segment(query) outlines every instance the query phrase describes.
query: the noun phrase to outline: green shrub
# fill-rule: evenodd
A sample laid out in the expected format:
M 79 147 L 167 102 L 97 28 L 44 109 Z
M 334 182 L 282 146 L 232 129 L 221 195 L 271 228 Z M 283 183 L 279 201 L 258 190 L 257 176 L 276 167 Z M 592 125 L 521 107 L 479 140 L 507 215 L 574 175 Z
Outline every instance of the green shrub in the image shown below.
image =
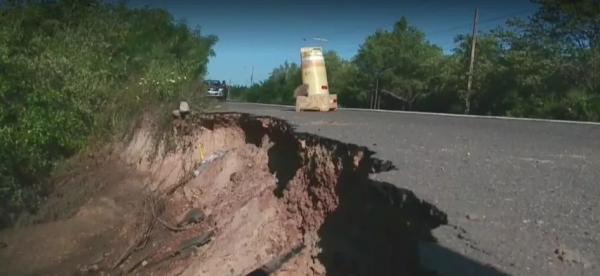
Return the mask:
M 144 109 L 157 108 L 194 96 L 195 91 L 189 87 L 205 73 L 208 59 L 213 53 L 211 49 L 216 41 L 215 37 L 205 36 L 181 23 L 176 23 L 166 11 L 157 9 L 130 9 L 123 5 L 111 5 L 89 1 L 60 1 L 52 4 L 11 1 L 0 8 L 0 225 L 10 222 L 10 216 L 25 208 L 34 209 L 41 193 L 48 188 L 42 184 L 56 163 L 84 148 L 92 137 L 111 134 L 120 126 L 135 119 Z

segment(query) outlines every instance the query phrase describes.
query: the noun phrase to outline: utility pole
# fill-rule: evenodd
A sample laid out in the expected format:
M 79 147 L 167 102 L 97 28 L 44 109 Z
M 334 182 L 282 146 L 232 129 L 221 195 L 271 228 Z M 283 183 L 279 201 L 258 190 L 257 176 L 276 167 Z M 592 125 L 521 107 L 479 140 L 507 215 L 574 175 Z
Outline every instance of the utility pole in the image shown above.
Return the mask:
M 380 105 L 381 97 L 380 88 L 379 90 L 379 85 L 377 85 L 376 96 L 375 109 L 379 109 Z
M 375 108 L 379 110 L 380 108 L 381 100 L 382 94 L 381 96 L 381 92 L 379 89 L 377 94 L 378 98 L 377 103 L 377 108 Z
M 468 77 L 467 90 L 465 97 L 465 114 L 468 114 L 470 111 L 470 100 L 472 84 L 475 53 L 477 27 L 479 15 L 479 9 L 477 8 L 476 7 L 473 23 L 472 37 L 471 46 L 470 61 Z
M 228 83 L 226 97 L 226 101 L 227 101 L 231 98 L 230 93 L 232 85 L 232 82 L 230 78 L 228 81 Z
M 250 80 L 251 84 L 251 88 L 253 85 L 253 80 L 254 66 L 252 66 Z

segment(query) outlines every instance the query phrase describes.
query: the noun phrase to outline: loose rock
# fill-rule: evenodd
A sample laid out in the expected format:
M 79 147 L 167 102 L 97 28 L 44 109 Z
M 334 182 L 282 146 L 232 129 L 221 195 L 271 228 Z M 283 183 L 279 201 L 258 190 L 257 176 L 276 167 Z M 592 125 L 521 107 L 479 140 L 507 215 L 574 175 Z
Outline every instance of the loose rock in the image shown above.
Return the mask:
M 181 116 L 181 114 L 179 110 L 173 110 L 172 113 L 173 117 L 178 118 L 182 117 Z
M 190 112 L 190 108 L 188 103 L 184 101 L 182 101 L 181 103 L 180 101 L 179 110 L 180 114 L 184 115 Z

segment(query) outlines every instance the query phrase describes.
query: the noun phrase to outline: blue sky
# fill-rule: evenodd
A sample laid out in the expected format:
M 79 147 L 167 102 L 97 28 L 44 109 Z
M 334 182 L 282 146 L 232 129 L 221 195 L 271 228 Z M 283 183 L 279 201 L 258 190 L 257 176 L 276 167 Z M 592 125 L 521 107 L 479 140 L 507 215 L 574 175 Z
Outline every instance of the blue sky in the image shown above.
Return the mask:
M 533 12 L 537 6 L 526 0 L 477 0 L 445 1 L 441 0 L 407 1 L 371 0 L 367 1 L 337 0 L 322 1 L 308 0 L 301 1 L 293 0 L 226 0 L 200 1 L 132 0 L 128 3 L 134 7 L 148 6 L 167 9 L 178 20 L 185 20 L 191 27 L 200 26 L 202 34 L 214 34 L 220 39 L 215 47 L 216 56 L 211 59 L 208 68 L 208 78 L 230 81 L 234 84 L 248 85 L 254 67 L 254 83 L 267 78 L 272 69 L 285 62 L 299 62 L 299 48 L 305 46 L 323 46 L 327 50 L 333 50 L 345 58 L 352 58 L 366 37 L 379 29 L 390 29 L 401 16 L 405 16 L 411 25 L 415 26 L 425 33 L 429 41 L 443 48 L 445 52 L 450 53 L 454 47 L 453 39 L 457 34 L 470 32 L 474 10 L 477 6 L 480 10 L 480 29 L 486 30 L 501 24 L 510 16 L 525 17 Z M 312 37 L 326 38 L 328 42 L 313 41 Z

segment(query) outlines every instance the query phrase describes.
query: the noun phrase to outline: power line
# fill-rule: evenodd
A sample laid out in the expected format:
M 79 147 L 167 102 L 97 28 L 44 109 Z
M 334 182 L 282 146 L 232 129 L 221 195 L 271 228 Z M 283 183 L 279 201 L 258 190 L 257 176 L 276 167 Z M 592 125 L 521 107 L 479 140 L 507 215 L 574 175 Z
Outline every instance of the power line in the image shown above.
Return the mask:
M 507 19 L 513 16 L 521 15 L 524 14 L 532 12 L 533 11 L 529 9 L 527 10 L 523 10 L 500 16 L 494 17 L 479 21 L 479 24 L 488 23 L 504 19 Z M 470 23 L 466 23 L 461 25 L 457 25 L 449 28 L 436 31 L 427 33 L 428 36 L 457 30 L 472 26 L 472 22 Z
M 526 10 L 521 10 L 509 13 L 499 16 L 492 17 L 487 19 L 480 19 L 477 24 L 481 27 L 482 25 L 504 19 L 507 19 L 514 16 L 530 13 L 535 10 L 528 9 Z M 468 27 L 472 27 L 472 22 L 471 22 L 460 25 L 456 25 L 452 27 L 445 29 L 438 30 L 433 32 L 424 32 L 429 39 L 433 35 L 444 33 L 467 28 Z M 335 49 L 339 48 L 344 47 L 360 48 L 361 43 L 356 44 L 352 43 L 353 44 L 347 43 L 334 43 L 330 45 L 330 48 Z M 446 46 L 454 43 L 448 43 L 440 46 Z

